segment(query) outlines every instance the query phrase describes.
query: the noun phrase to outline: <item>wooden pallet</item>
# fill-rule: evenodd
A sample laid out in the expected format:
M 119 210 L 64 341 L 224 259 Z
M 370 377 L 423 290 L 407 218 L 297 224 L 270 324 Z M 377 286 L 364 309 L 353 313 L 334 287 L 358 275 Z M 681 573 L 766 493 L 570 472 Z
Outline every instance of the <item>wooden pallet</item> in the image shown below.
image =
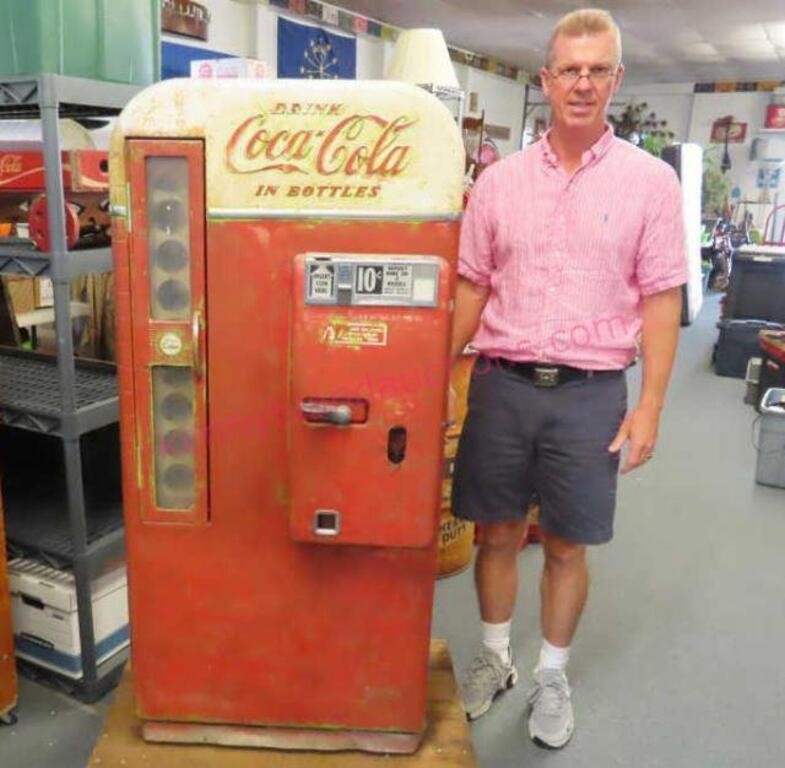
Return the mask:
M 389 768 L 471 768 L 477 765 L 471 742 L 470 732 L 459 697 L 449 653 L 445 641 L 432 641 L 428 695 L 428 725 L 421 747 L 412 755 L 377 755 L 361 752 L 295 752 L 264 749 L 242 749 L 203 745 L 165 744 L 145 742 L 141 737 L 142 724 L 135 718 L 131 670 L 127 669 L 116 692 L 114 702 L 108 713 L 103 732 L 97 742 L 88 764 L 89 768 L 149 768 L 156 765 L 171 768 L 331 768 L 372 768 L 379 765 Z

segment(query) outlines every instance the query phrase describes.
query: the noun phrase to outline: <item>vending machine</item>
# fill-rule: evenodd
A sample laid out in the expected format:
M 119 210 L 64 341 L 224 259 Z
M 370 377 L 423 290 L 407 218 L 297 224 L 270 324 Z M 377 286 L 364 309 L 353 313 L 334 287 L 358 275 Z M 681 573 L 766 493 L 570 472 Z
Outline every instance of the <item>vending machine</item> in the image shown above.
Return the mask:
M 425 726 L 429 634 L 434 583 L 453 286 L 462 198 L 463 147 L 449 110 L 421 88 L 393 82 L 176 81 L 157 84 L 138 95 L 119 117 L 110 152 L 124 484 L 134 685 L 145 739 L 291 748 L 410 752 L 417 748 Z

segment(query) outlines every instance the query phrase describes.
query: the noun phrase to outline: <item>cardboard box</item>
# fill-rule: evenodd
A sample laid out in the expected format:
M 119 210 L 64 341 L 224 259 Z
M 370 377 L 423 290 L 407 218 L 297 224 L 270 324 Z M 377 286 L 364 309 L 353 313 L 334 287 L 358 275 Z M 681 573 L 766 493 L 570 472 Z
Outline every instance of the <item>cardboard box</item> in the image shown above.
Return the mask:
M 3 278 L 15 317 L 39 309 L 53 306 L 53 284 L 49 278 L 35 278 L 23 276 L 5 276 Z
M 2 278 L 15 318 L 21 314 L 33 311 L 36 307 L 35 278 L 19 276 L 7 276 Z
M 264 79 L 270 76 L 266 63 L 258 60 L 245 58 L 224 58 L 220 59 L 208 59 L 191 61 L 191 77 L 200 79 L 223 78 L 245 78 Z
M 76 679 L 82 677 L 81 648 L 74 577 L 70 572 L 60 571 L 32 560 L 18 558 L 8 562 L 8 569 L 17 656 Z M 99 664 L 129 644 L 129 636 L 126 569 L 122 567 L 101 576 L 91 582 L 93 618 L 97 657 Z
M 37 308 L 49 307 L 54 306 L 53 285 L 52 280 L 48 278 L 36 278 L 36 288 L 35 299 Z

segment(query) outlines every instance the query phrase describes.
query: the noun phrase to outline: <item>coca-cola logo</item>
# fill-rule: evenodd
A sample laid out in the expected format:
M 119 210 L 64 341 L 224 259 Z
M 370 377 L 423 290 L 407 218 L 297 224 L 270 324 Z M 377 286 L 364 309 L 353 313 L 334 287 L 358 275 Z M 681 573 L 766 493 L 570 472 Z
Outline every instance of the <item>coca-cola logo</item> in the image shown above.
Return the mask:
M 18 154 L 0 154 L 0 176 L 4 176 L 21 173 L 23 169 L 22 156 Z
M 405 141 L 416 119 L 403 115 L 391 118 L 349 110 L 345 105 L 278 104 L 269 112 L 255 114 L 242 121 L 233 133 L 226 147 L 226 161 L 229 168 L 236 173 L 249 174 L 267 171 L 328 177 L 340 175 L 349 177 L 390 179 L 403 174 L 411 161 L 412 145 Z M 317 124 L 310 128 L 303 117 L 317 116 Z M 292 121 L 286 120 L 287 115 L 294 117 Z

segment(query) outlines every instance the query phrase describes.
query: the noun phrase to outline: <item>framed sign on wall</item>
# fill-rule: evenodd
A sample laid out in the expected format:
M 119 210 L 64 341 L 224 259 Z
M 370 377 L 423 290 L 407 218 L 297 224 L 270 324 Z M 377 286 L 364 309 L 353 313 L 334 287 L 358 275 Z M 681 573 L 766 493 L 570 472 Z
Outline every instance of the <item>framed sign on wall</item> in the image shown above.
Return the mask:
M 748 123 L 731 121 L 726 118 L 721 118 L 713 122 L 710 139 L 712 143 L 743 143 L 746 139 Z
M 162 31 L 171 34 L 195 38 L 204 41 L 208 40 L 208 31 L 210 20 L 210 12 L 205 6 L 192 0 L 163 0 L 161 21 Z

